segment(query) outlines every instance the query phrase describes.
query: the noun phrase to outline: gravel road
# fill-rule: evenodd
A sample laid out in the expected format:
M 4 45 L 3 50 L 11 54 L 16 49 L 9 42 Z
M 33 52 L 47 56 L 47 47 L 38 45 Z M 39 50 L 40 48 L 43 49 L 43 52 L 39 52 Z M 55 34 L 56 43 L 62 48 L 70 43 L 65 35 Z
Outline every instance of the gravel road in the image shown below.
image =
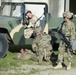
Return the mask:
M 0 75 L 76 75 L 76 68 L 71 68 L 73 69 L 66 71 L 68 70 L 62 69 L 54 70 L 52 67 L 52 66 L 47 65 L 49 66 L 39 65 L 23 65 L 20 67 L 13 68 L 6 70 L 0 70 Z

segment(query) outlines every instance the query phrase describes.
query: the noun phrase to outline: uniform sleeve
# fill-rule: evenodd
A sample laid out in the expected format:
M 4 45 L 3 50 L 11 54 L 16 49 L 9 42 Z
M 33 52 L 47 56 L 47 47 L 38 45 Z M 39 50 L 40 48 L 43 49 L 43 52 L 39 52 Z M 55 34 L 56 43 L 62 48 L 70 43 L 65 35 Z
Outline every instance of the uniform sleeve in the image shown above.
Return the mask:
M 75 39 L 75 25 L 76 24 L 72 23 L 71 30 L 71 40 Z
M 34 14 L 32 19 L 30 19 L 30 23 L 32 26 L 33 28 L 35 26 L 36 27 L 40 26 L 40 20 L 38 20 L 38 19 Z
M 35 27 L 41 26 L 40 25 L 40 20 L 38 20 L 38 19 L 35 15 L 34 20 L 35 18 Z
M 36 28 L 38 26 L 40 26 L 40 22 L 39 20 L 36 24 Z

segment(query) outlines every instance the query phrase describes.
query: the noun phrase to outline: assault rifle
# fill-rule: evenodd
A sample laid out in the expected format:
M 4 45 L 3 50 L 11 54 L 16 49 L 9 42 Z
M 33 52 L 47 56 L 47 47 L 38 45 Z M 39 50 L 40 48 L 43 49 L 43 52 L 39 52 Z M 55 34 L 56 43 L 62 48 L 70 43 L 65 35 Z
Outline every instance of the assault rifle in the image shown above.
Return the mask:
M 63 40 L 67 46 L 67 49 L 68 47 L 71 52 L 73 51 L 72 46 L 70 42 L 70 41 L 67 40 L 67 39 L 60 29 L 56 28 L 57 29 L 51 29 L 51 33 L 52 31 L 57 32 L 58 32 L 58 33 L 60 36 L 61 40 Z

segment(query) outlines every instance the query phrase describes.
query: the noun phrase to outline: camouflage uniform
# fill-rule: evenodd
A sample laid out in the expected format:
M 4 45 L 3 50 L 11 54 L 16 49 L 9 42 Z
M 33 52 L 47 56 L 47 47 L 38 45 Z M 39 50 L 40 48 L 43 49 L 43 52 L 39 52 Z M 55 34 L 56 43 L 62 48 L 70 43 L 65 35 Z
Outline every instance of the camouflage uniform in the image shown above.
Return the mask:
M 26 49 L 25 50 L 21 49 L 20 53 L 17 53 L 15 57 L 15 59 L 20 60 L 27 60 L 31 59 L 34 53 L 30 50 Z
M 75 26 L 73 22 L 69 22 L 68 25 L 66 22 L 63 24 L 62 31 L 65 35 L 66 37 L 69 41 L 75 39 Z M 67 55 L 68 58 L 68 61 L 71 62 L 71 55 L 69 49 L 66 50 L 66 45 L 62 40 L 60 43 L 59 50 L 60 54 L 59 55 L 59 59 L 62 63 L 63 57 L 65 52 L 67 52 L 68 57 Z
M 60 63 L 63 63 L 63 59 L 64 60 L 64 64 L 67 66 L 69 65 L 69 62 L 70 64 L 72 60 L 72 56 L 69 49 L 67 48 L 65 42 L 63 41 L 61 41 L 59 45 L 59 49 L 58 47 L 59 51 L 58 59 Z M 74 24 L 70 19 L 69 22 L 64 22 L 62 26 L 62 31 L 63 33 L 66 37 L 68 41 L 70 41 L 74 39 L 75 39 L 75 25 Z M 68 19 L 72 17 L 71 13 L 69 12 L 64 12 L 63 15 L 63 17 L 67 17 Z M 56 68 L 58 68 L 60 66 L 58 65 Z M 69 67 L 68 69 L 70 69 Z
M 35 59 L 39 61 L 39 63 L 41 63 L 43 58 L 46 60 L 50 60 L 51 50 L 52 50 L 52 46 L 50 42 L 51 40 L 51 36 L 47 34 L 41 33 L 42 34 L 38 34 L 34 40 L 32 45 L 33 51 L 35 51 L 36 52 Z
M 24 36 L 25 38 L 30 38 L 32 34 L 33 34 L 34 28 L 40 27 L 40 21 L 37 21 L 38 18 L 34 14 L 32 19 L 29 19 L 29 25 L 28 26 L 26 24 L 24 28 L 26 29 L 24 30 Z M 37 22 L 36 21 L 37 21 Z M 36 22 L 36 23 L 35 22 Z
M 34 15 L 33 14 L 33 18 L 29 20 L 29 28 L 30 26 L 34 27 L 35 24 L 35 26 L 35 28 L 39 26 L 40 26 L 40 21 L 38 21 L 37 20 L 38 18 Z M 37 21 L 36 25 L 35 23 Z

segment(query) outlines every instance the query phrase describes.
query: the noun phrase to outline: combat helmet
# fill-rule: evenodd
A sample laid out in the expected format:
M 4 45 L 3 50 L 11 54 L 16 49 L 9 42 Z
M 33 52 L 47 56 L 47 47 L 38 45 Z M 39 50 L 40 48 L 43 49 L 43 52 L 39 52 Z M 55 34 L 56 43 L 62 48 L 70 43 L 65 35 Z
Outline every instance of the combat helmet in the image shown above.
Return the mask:
M 73 14 L 71 12 L 67 11 L 63 13 L 63 17 L 65 17 L 69 18 L 69 19 L 73 17 Z

